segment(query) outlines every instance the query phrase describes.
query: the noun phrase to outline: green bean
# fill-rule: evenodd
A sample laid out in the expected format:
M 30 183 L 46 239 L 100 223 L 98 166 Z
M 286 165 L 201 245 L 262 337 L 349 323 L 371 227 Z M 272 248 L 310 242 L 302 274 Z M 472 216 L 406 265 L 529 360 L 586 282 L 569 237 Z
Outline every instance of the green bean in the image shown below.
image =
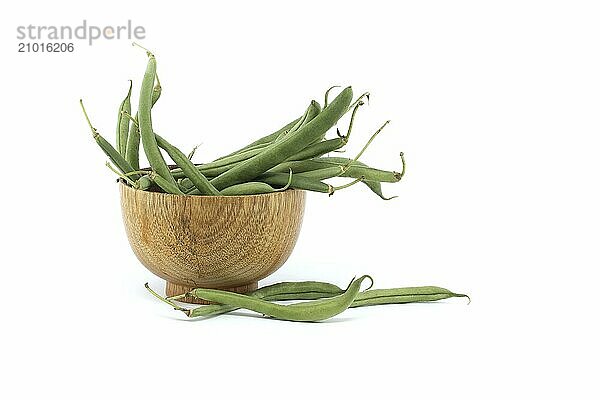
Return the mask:
M 336 138 L 323 141 L 318 141 L 312 144 L 300 151 L 290 156 L 286 161 L 292 161 L 303 160 L 321 156 L 328 153 L 338 150 L 348 143 L 354 122 L 355 117 L 358 110 L 365 102 L 359 101 L 353 109 L 348 129 L 346 135 L 341 135 L 339 131 L 337 131 L 338 137 Z
M 253 148 L 225 157 L 216 160 L 209 163 L 196 165 L 196 168 L 206 176 L 215 177 L 224 172 L 232 168 L 235 164 L 248 159 L 261 152 L 263 148 L 267 147 L 269 144 L 261 144 Z M 176 179 L 182 178 L 184 176 L 183 171 L 179 168 L 171 170 L 172 175 Z M 205 174 L 208 170 L 209 175 Z
M 221 195 L 226 196 L 233 196 L 252 195 L 270 193 L 280 191 L 267 184 L 262 182 L 247 182 L 245 183 L 239 184 L 227 187 L 221 191 Z
M 130 84 L 128 92 L 125 98 L 121 103 L 119 107 L 118 119 L 117 123 L 116 134 L 116 143 L 117 149 L 122 156 L 125 156 L 126 154 L 127 141 L 129 128 L 129 119 L 123 113 L 131 114 L 131 103 L 132 81 L 129 81 Z
M 311 171 L 319 169 L 323 167 L 323 163 L 319 162 L 322 158 L 315 158 L 317 159 L 312 159 L 297 161 L 287 161 L 280 164 L 270 169 L 265 173 L 276 173 L 285 171 L 291 168 L 295 174 Z
M 352 308 L 377 305 L 390 304 L 398 304 L 435 301 L 455 297 L 464 297 L 470 300 L 469 295 L 452 292 L 444 288 L 433 286 L 423 286 L 421 287 L 393 288 L 394 289 L 375 289 L 364 291 L 357 296 L 351 306 Z
M 140 137 L 139 124 L 132 124 L 129 131 L 125 157 L 135 170 L 139 169 L 139 153 Z M 162 92 L 162 88 L 157 74 L 156 77 L 156 84 L 153 89 L 152 94 L 152 105 L 153 107 L 160 97 Z M 138 122 L 138 114 L 137 112 L 134 118 Z
M 342 174 L 343 177 L 351 177 L 355 178 L 358 176 L 364 176 L 366 180 L 376 181 L 379 182 L 394 183 L 399 182 L 402 178 L 405 172 L 404 156 L 401 152 L 402 166 L 402 172 L 381 170 L 379 169 L 369 167 L 365 164 L 355 160 L 353 164 L 348 167 L 347 171 Z M 346 165 L 354 160 L 345 158 L 336 158 L 330 162 L 328 158 L 322 158 L 320 159 L 314 160 L 316 163 L 340 165 Z M 336 161 L 338 160 L 345 160 L 343 161 Z
M 215 168 L 207 169 L 202 169 L 198 168 L 202 165 L 196 165 L 196 168 L 200 170 L 205 177 L 210 178 L 214 178 L 223 173 L 234 167 L 237 164 L 233 163 L 235 164 L 231 164 Z M 175 179 L 185 178 L 185 174 L 178 168 L 174 169 L 172 173 Z
M 150 179 L 147 175 L 144 175 L 136 181 L 137 187 L 140 190 L 146 190 L 150 189 L 152 185 L 152 181 Z
M 264 150 L 268 145 L 259 145 L 251 149 L 245 150 L 236 154 L 219 159 L 212 162 L 197 166 L 199 170 L 206 170 L 224 166 L 247 160 L 252 157 Z
M 301 177 L 294 175 L 291 180 L 290 187 L 296 189 L 333 194 L 334 190 L 333 186 L 330 185 L 317 180 Z M 289 178 L 288 174 L 282 173 L 268 173 L 262 175 L 257 178 L 258 181 L 266 183 L 270 185 L 284 185 Z
M 350 308 L 391 304 L 403 304 L 421 302 L 431 302 L 455 297 L 460 298 L 465 297 L 470 300 L 468 295 L 452 292 L 444 288 L 432 286 L 397 288 L 387 289 L 371 289 L 359 293 L 349 307 Z M 259 289 L 247 295 L 270 301 L 281 301 L 314 300 L 336 296 L 344 292 L 337 285 L 319 282 L 283 282 Z M 215 304 L 193 308 L 186 312 L 190 318 L 215 316 L 233 311 L 238 307 L 220 304 Z M 185 296 L 194 297 L 194 290 L 183 295 L 168 298 L 168 300 L 176 300 Z
M 302 118 L 288 131 L 281 134 L 275 141 L 276 143 L 282 141 L 286 137 L 291 134 L 292 134 L 302 127 L 309 123 L 311 121 L 321 112 L 321 108 L 320 104 L 316 101 L 312 100 L 305 112 Z M 318 137 L 317 141 L 321 141 L 322 137 Z M 325 132 L 324 131 L 323 136 L 324 136 Z
M 109 158 L 118 169 L 125 174 L 135 171 L 132 167 L 118 151 L 105 139 L 100 135 L 96 128 L 94 128 L 91 122 L 83 104 L 83 100 L 80 100 L 80 104 L 86 120 L 94 138 L 98 145 Z M 135 180 L 139 179 L 139 175 L 132 175 L 131 178 Z
M 288 181 L 285 186 L 277 189 L 274 188 L 268 184 L 263 182 L 248 182 L 236 185 L 230 186 L 226 188 L 221 191 L 221 195 L 230 196 L 234 196 L 251 195 L 271 193 L 287 190 L 290 186 L 292 179 L 292 171 L 290 170 Z
M 317 142 L 307 147 L 286 159 L 286 161 L 296 161 L 309 159 L 322 156 L 322 155 L 330 153 L 337 150 L 341 148 L 347 144 L 347 140 L 345 138 L 341 138 L 337 137 L 339 138 L 335 138 Z
M 311 171 L 304 172 L 296 175 L 308 178 L 321 181 L 323 180 L 341 176 L 344 172 L 344 168 L 341 166 L 328 166 L 330 167 L 325 167 Z
M 164 191 L 169 194 L 186 195 L 181 190 L 176 183 L 171 182 L 165 179 L 160 175 L 157 174 L 156 171 L 152 171 L 148 176 L 151 181 L 155 183 Z
M 322 180 L 337 176 L 343 170 L 343 166 L 352 161 L 351 159 L 338 157 L 323 157 L 309 160 L 285 162 L 270 170 L 269 172 L 278 172 L 284 169 L 291 169 L 298 176 L 304 176 Z M 402 174 L 394 171 L 387 171 L 369 167 L 365 164 L 359 161 L 355 161 L 348 169 L 339 176 L 356 178 L 360 176 L 364 176 L 366 180 L 373 180 L 381 182 L 385 182 L 394 183 L 399 181 Z
M 366 179 L 363 182 L 366 186 L 383 200 L 392 200 L 398 196 L 387 197 L 383 194 L 381 185 L 380 181 Z M 325 160 L 339 164 L 345 165 L 351 160 L 346 158 L 336 157 L 325 157 L 318 160 Z M 400 173 L 396 172 L 393 172 L 394 176 L 398 177 L 398 181 L 401 180 L 405 173 L 406 165 L 403 153 L 401 151 L 400 155 L 402 163 L 402 170 Z M 355 165 L 359 167 L 366 167 L 366 165 L 360 162 L 355 161 Z M 296 172 L 293 167 L 291 168 Z
M 348 308 L 359 293 L 362 282 L 366 279 L 372 280 L 367 274 L 357 279 L 353 280 L 342 294 L 332 297 L 304 302 L 287 305 L 278 304 L 254 297 L 236 293 L 212 289 L 194 289 L 192 292 L 195 297 L 208 301 L 212 301 L 231 306 L 242 308 L 261 313 L 264 315 L 279 319 L 293 321 L 319 321 L 327 319 L 339 314 Z
M 152 98 L 153 87 L 156 74 L 156 59 L 152 53 L 148 52 L 148 62 L 145 74 L 142 83 L 139 104 L 138 119 L 142 143 L 148 160 L 153 170 L 159 175 L 167 181 L 175 185 L 175 181 L 160 151 L 152 126 L 151 116 Z
M 261 288 L 248 295 L 270 301 L 289 300 L 287 299 L 298 300 L 314 300 L 339 295 L 345 293 L 342 289 L 335 285 L 328 283 L 309 281 L 303 282 L 282 282 Z M 215 304 L 193 308 L 188 315 L 191 318 L 206 316 L 212 316 L 234 311 L 237 307 L 230 306 L 219 304 Z M 172 300 L 186 296 L 194 296 L 190 293 L 186 293 L 185 295 L 177 296 L 168 299 Z
M 285 160 L 308 145 L 325 132 L 332 127 L 345 112 L 352 98 L 352 90 L 349 86 L 337 96 L 327 108 L 320 113 L 309 123 L 292 134 L 285 137 L 282 141 L 272 144 L 263 151 L 252 158 L 238 164 L 236 166 L 215 178 L 211 181 L 218 190 L 240 183 L 246 182 L 255 178 L 271 168 Z
M 283 133 L 291 129 L 302 117 L 300 117 L 287 124 L 276 131 L 270 134 L 260 138 L 251 143 L 244 147 L 225 156 L 215 159 L 215 161 L 219 160 L 226 157 L 231 156 L 238 153 L 253 147 L 257 145 L 269 144 Z
M 187 156 L 174 146 L 172 145 L 159 135 L 155 134 L 155 136 L 158 146 L 166 151 L 173 161 L 183 170 L 186 175 L 202 195 L 220 195 L 220 193 L 196 167 L 187 157 Z M 171 177 L 173 176 L 169 173 Z

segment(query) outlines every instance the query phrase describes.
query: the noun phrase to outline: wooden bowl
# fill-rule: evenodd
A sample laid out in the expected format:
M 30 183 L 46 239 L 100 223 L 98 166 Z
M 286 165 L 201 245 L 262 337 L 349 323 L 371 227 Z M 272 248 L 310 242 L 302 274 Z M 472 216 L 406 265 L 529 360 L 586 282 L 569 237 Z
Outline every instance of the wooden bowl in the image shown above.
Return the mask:
M 243 293 L 257 289 L 259 280 L 271 274 L 283 265 L 293 250 L 298 237 L 304 212 L 306 192 L 298 190 L 288 190 L 269 194 L 242 196 L 185 196 L 138 190 L 119 182 L 123 218 L 129 242 L 136 256 L 148 270 L 167 281 L 166 296 L 180 295 L 195 287 L 214 288 Z M 204 303 L 190 298 L 184 298 L 182 301 Z

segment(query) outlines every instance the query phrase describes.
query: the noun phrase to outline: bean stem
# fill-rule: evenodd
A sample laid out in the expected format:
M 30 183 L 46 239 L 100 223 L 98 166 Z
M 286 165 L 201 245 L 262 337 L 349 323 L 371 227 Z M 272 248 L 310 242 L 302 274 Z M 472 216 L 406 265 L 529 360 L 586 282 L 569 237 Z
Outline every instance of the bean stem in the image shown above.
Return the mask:
M 188 314 L 189 310 L 186 309 L 181 307 L 167 298 L 161 296 L 156 292 L 150 288 L 148 283 L 145 283 L 145 288 L 155 297 L 161 301 L 173 307 L 175 310 L 184 312 L 184 313 Z
M 324 99 L 324 104 L 323 108 L 326 108 L 328 105 L 328 98 L 331 91 L 332 90 L 336 88 L 340 88 L 342 86 L 335 85 L 331 87 L 325 92 Z
M 110 170 L 128 183 L 132 186 L 132 187 L 137 188 L 137 186 L 135 182 L 131 180 L 127 175 L 132 173 L 124 174 L 122 173 L 112 166 L 110 162 L 107 161 L 105 164 Z

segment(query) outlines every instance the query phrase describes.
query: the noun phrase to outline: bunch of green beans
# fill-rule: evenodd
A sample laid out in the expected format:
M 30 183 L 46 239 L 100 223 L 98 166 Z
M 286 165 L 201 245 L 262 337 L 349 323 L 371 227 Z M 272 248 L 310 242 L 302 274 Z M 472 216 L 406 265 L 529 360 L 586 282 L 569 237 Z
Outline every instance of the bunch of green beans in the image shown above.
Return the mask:
M 162 87 L 158 79 L 156 57 L 144 47 L 149 60 L 142 80 L 137 112 L 132 114 L 132 80 L 129 85 L 125 98 L 119 103 L 115 143 L 111 144 L 93 127 L 85 108 L 81 105 L 87 122 L 98 145 L 108 157 L 111 164 L 110 168 L 120 176 L 123 182 L 137 189 L 161 192 L 178 195 L 237 196 L 269 193 L 289 189 L 307 190 L 331 195 L 337 190 L 348 187 L 357 182 L 362 182 L 382 199 L 389 199 L 382 194 L 381 183 L 398 183 L 404 174 L 405 164 L 402 156 L 402 172 L 388 171 L 371 167 L 358 160 L 371 142 L 389 121 L 378 130 L 356 156 L 351 158 L 327 157 L 330 153 L 339 151 L 348 143 L 358 109 L 365 104 L 363 99 L 369 100 L 369 92 L 353 99 L 352 87 L 347 87 L 331 100 L 331 93 L 335 86 L 327 90 L 323 107 L 315 100 L 310 101 L 302 115 L 278 129 L 233 152 L 204 164 L 194 164 L 189 157 L 153 130 L 153 107 L 162 94 Z M 343 136 L 337 128 L 337 137 L 327 139 L 326 134 L 349 112 L 350 118 L 348 129 Z M 149 164 L 147 168 L 140 169 L 140 143 Z M 335 187 L 329 180 L 335 178 L 350 181 Z
M 465 294 L 455 293 L 447 289 L 434 286 L 428 286 L 382 289 L 371 289 L 373 282 L 371 276 L 365 275 L 351 281 L 346 290 L 329 283 L 313 281 L 295 282 L 283 282 L 264 287 L 248 294 L 241 294 L 212 289 L 196 289 L 184 294 L 168 298 L 164 298 L 151 289 L 146 282 L 145 286 L 154 296 L 178 310 L 183 312 L 190 318 L 218 316 L 242 308 L 260 313 L 266 316 L 284 320 L 312 322 L 324 320 L 339 314 L 349 308 L 391 304 L 402 304 L 422 302 L 430 302 L 457 297 L 470 298 Z M 188 296 L 216 303 L 191 309 L 187 309 L 179 306 L 174 301 Z M 371 285 L 366 290 L 360 291 L 361 283 L 366 279 L 371 280 Z M 291 304 L 280 304 L 279 301 L 297 301 Z

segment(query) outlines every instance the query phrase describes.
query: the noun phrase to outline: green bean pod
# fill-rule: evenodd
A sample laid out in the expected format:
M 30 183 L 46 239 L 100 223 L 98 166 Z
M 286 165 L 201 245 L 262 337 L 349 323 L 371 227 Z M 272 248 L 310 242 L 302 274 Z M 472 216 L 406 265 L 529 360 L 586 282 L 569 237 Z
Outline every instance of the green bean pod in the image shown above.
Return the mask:
M 128 138 L 129 126 L 129 119 L 124 113 L 131 114 L 131 103 L 132 81 L 130 80 L 130 84 L 128 92 L 125 98 L 121 103 L 119 107 L 118 118 L 116 132 L 116 141 L 117 149 L 122 156 L 126 155 L 127 142 Z
M 165 179 L 154 171 L 152 171 L 148 177 L 151 181 L 155 183 L 164 191 L 169 194 L 186 195 L 181 190 L 176 183 L 171 182 Z
M 177 185 L 161 153 L 152 127 L 151 114 L 153 88 L 156 75 L 156 59 L 151 53 L 147 53 L 149 57 L 146 71 L 143 79 L 142 84 L 139 102 L 138 119 L 142 144 L 148 160 L 153 170 L 159 175 L 167 181 L 175 185 Z
M 293 161 L 286 161 L 270 169 L 265 173 L 278 173 L 286 171 L 292 169 L 293 173 L 296 174 L 319 169 L 323 167 L 322 163 L 318 162 L 319 159 L 307 159 L 309 160 Z
M 348 308 L 359 293 L 362 282 L 366 279 L 372 280 L 367 274 L 357 279 L 353 280 L 342 294 L 333 297 L 286 305 L 278 304 L 254 297 L 236 293 L 212 289 L 195 289 L 193 292 L 195 297 L 208 301 L 212 301 L 227 305 L 246 309 L 260 313 L 264 315 L 279 319 L 293 321 L 304 321 L 308 322 L 325 320 L 339 314 Z
M 384 289 L 371 289 L 359 293 L 348 308 L 393 304 L 403 304 L 421 302 L 431 302 L 451 298 L 470 297 L 465 294 L 454 293 L 444 288 L 432 286 L 415 287 Z M 281 301 L 314 300 L 336 296 L 344 291 L 335 285 L 318 282 L 285 282 L 258 289 L 248 295 L 271 301 Z M 234 311 L 237 307 L 220 304 L 195 307 L 187 312 L 189 317 L 205 317 L 214 316 Z M 193 297 L 193 290 L 189 295 Z
M 307 281 L 302 282 L 283 282 L 263 287 L 249 294 L 251 296 L 271 301 L 286 300 L 291 298 L 293 300 L 316 300 L 326 297 L 330 297 L 342 294 L 344 290 L 335 285 L 323 282 Z M 191 318 L 217 315 L 229 312 L 238 308 L 220 304 L 218 304 L 197 307 L 191 310 L 188 315 Z M 194 297 L 193 291 L 185 294 Z
M 228 196 L 233 196 L 252 195 L 270 193 L 278 191 L 271 186 L 263 182 L 248 182 L 239 184 L 227 187 L 221 191 L 221 195 Z
M 368 188 L 382 199 L 387 201 L 395 198 L 398 196 L 387 197 L 383 194 L 382 190 L 381 181 L 365 179 L 363 182 Z M 352 160 L 347 158 L 339 157 L 328 157 L 317 159 L 319 160 L 323 160 L 328 162 L 332 162 L 341 165 L 345 165 Z M 394 171 L 392 172 L 393 176 L 399 180 L 402 179 L 405 172 L 405 166 L 404 157 L 401 152 L 402 166 L 402 171 L 399 173 Z M 362 167 L 369 167 L 363 163 L 358 161 L 354 161 L 353 166 Z
M 292 179 L 292 171 L 290 171 L 287 183 L 282 188 L 274 188 L 268 184 L 263 182 L 248 182 L 228 187 L 222 190 L 220 194 L 226 196 L 235 196 L 252 195 L 272 193 L 287 190 L 290 186 Z M 194 195 L 201 194 L 194 190 L 190 190 L 188 194 Z M 179 185 L 188 190 L 188 184 L 183 182 Z
M 265 144 L 269 144 L 276 139 L 283 133 L 286 132 L 296 125 L 297 122 L 301 120 L 302 117 L 300 117 L 285 125 L 276 131 L 268 135 L 262 137 L 249 144 L 244 147 L 237 150 L 222 157 L 215 159 L 215 161 L 219 160 L 223 158 L 228 157 L 251 148 L 255 146 Z
M 152 186 L 152 182 L 148 176 L 147 175 L 143 175 L 145 176 L 140 177 L 136 182 L 139 190 L 148 190 Z
M 332 194 L 334 190 L 332 186 L 317 180 L 304 177 L 298 177 L 297 175 L 293 175 L 291 179 L 290 186 L 292 188 L 302 190 L 307 190 L 317 192 Z M 289 179 L 289 175 L 284 173 L 268 173 L 258 177 L 257 180 L 272 185 L 278 186 L 285 185 L 285 182 Z
M 364 166 L 355 165 L 351 165 L 345 169 L 343 165 L 337 165 L 333 163 L 328 166 L 326 162 L 322 162 L 323 167 L 322 168 L 304 172 L 298 174 L 298 176 L 308 177 L 314 179 L 323 180 L 335 177 L 346 177 L 355 178 L 364 177 L 365 180 L 368 180 L 380 182 L 395 183 L 400 181 L 400 173 L 392 171 L 381 170 Z
M 198 168 L 202 165 L 196 165 L 197 169 L 202 172 L 202 174 L 208 178 L 213 178 L 227 171 L 235 166 L 235 163 L 219 167 L 207 169 L 202 169 Z M 185 175 L 181 169 L 177 168 L 172 171 L 172 175 L 173 175 L 175 179 L 185 178 Z
M 213 185 L 219 190 L 226 187 L 252 180 L 274 166 L 284 161 L 291 156 L 307 146 L 329 129 L 344 115 L 352 98 L 352 90 L 349 86 L 337 96 L 327 108 L 320 113 L 310 122 L 292 134 L 287 136 L 279 142 L 273 143 L 263 151 L 255 156 L 239 164 L 222 174 L 212 180 Z
M 225 157 L 216 160 L 209 163 L 196 165 L 196 168 L 206 176 L 215 177 L 224 172 L 232 168 L 235 164 L 248 159 L 259 153 L 264 148 L 268 146 L 267 144 L 261 144 L 253 148 Z M 175 179 L 181 178 L 184 176 L 183 171 L 179 168 L 170 171 Z M 208 176 L 205 172 L 209 172 Z
M 131 174 L 132 172 L 136 171 L 118 151 L 103 137 L 99 133 L 93 126 L 86 111 L 82 100 L 80 100 L 80 104 L 85 117 L 89 127 L 92 133 L 93 137 L 98 145 L 108 157 L 117 168 L 124 174 L 129 174 L 131 179 L 136 180 L 139 178 L 139 174 Z
M 130 126 L 127 142 L 125 158 L 135 170 L 140 170 L 139 159 L 140 132 L 138 124 L 132 123 Z M 160 97 L 162 92 L 162 88 L 158 79 L 158 76 L 155 77 L 157 82 L 153 89 L 152 94 L 152 108 Z M 137 121 L 139 121 L 138 114 L 137 112 L 134 118 Z
M 458 297 L 470 298 L 465 294 L 455 293 L 444 288 L 433 286 L 423 286 L 421 287 L 413 287 L 386 289 L 375 289 L 364 291 L 357 296 L 351 306 L 352 308 L 388 304 L 398 304 L 436 301 L 449 298 Z
M 247 150 L 237 153 L 233 155 L 222 158 L 208 163 L 200 165 L 197 168 L 200 170 L 206 170 L 221 167 L 232 164 L 247 160 L 257 154 L 264 150 L 268 145 L 262 144 Z
M 317 157 L 333 152 L 340 149 L 348 143 L 345 137 L 338 137 L 336 138 L 330 139 L 318 142 L 311 145 L 293 155 L 289 157 L 286 161 L 295 161 L 311 159 Z
M 287 136 L 294 133 L 299 129 L 307 124 L 311 121 L 321 112 L 321 108 L 320 104 L 316 101 L 312 100 L 305 112 L 302 118 L 288 131 L 282 133 L 274 142 L 278 142 L 282 140 Z
M 155 133 L 155 136 L 158 146 L 166 151 L 173 161 L 182 169 L 186 176 L 194 185 L 202 195 L 220 195 L 220 193 L 196 167 L 188 158 L 186 155 L 159 135 Z M 173 176 L 169 173 L 171 177 Z

